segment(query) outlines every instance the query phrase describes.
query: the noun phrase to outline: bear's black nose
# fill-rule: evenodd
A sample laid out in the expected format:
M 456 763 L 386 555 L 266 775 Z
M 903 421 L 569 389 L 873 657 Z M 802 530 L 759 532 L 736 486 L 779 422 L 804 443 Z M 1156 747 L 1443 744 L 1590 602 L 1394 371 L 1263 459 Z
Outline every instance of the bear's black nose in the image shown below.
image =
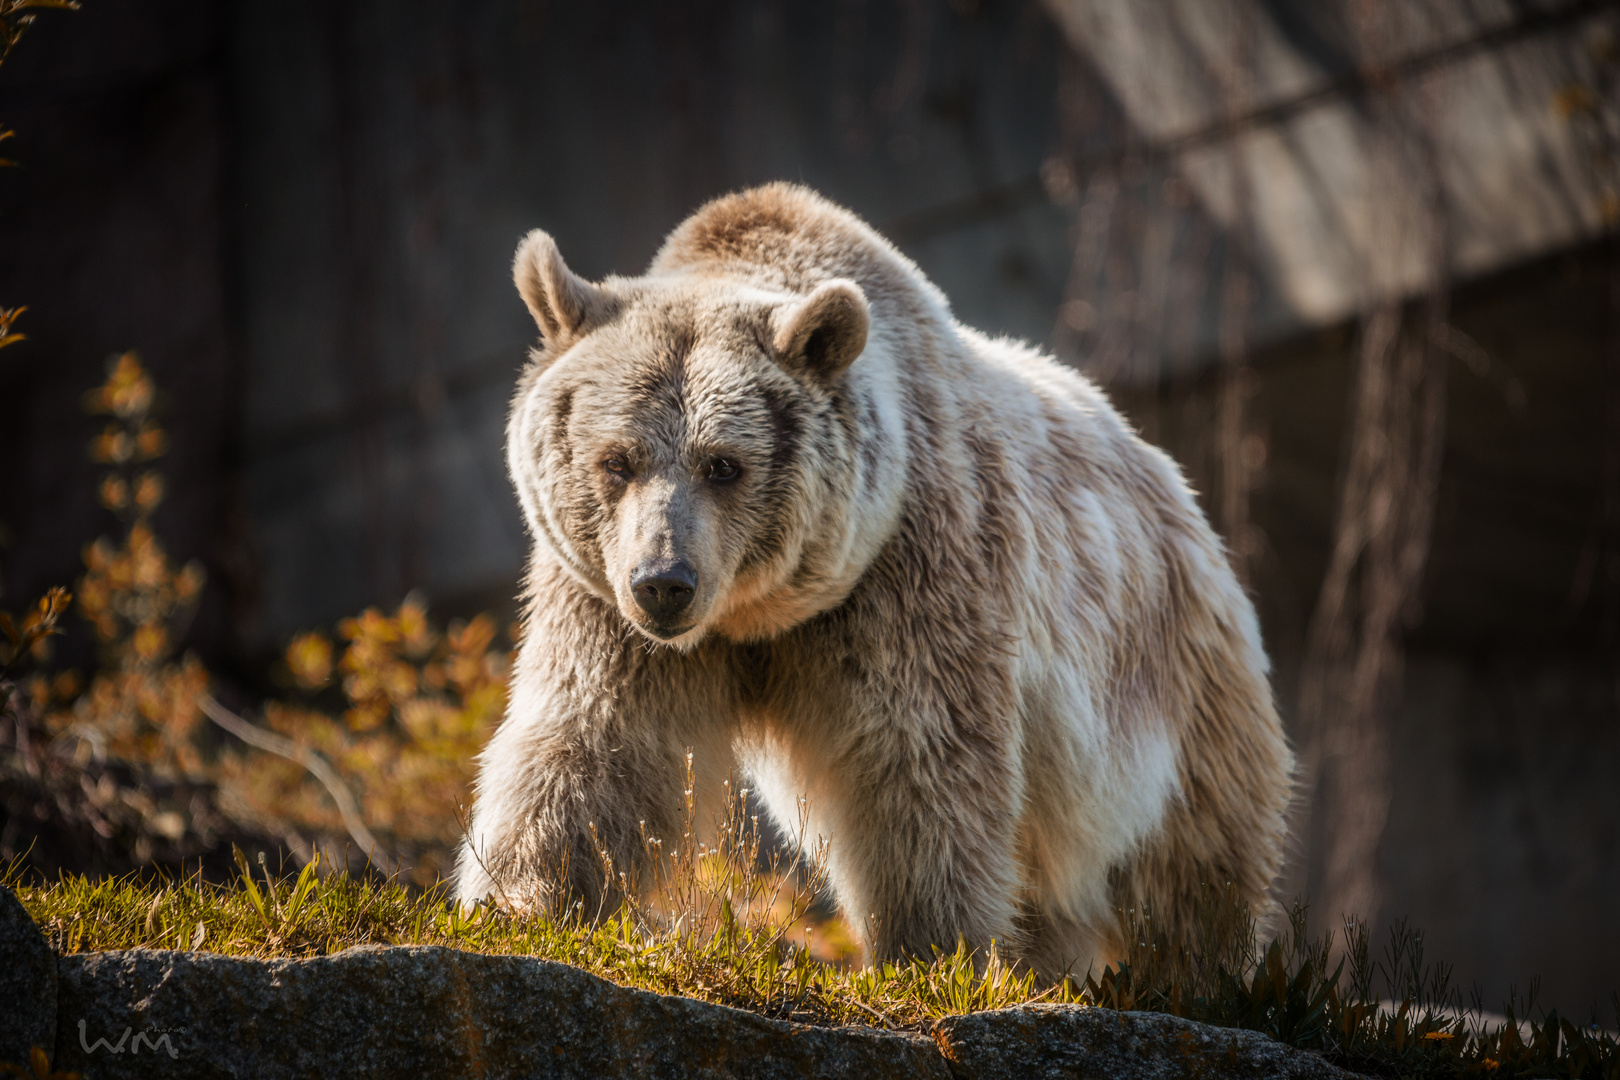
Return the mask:
M 666 626 L 678 617 L 689 605 L 694 595 L 698 577 L 691 566 L 683 561 L 647 561 L 637 567 L 631 578 L 632 591 L 639 605 L 659 624 Z

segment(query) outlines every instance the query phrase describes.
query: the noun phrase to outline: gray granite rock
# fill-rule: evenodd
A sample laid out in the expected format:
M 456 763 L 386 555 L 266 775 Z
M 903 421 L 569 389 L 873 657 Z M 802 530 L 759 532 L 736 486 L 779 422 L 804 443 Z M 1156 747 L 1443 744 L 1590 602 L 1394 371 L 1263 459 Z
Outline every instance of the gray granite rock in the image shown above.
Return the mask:
M 1050 1005 L 1031 1005 L 948 1018 L 937 1023 L 932 1033 L 954 1076 L 979 1080 L 1219 1080 L 1354 1080 L 1354 1074 L 1338 1069 L 1313 1054 L 1284 1046 L 1258 1033 L 1212 1027 L 1160 1014 Z
M 141 950 L 56 956 L 13 894 L 0 888 L 0 1061 L 24 1061 L 32 1044 L 54 1049 L 54 1067 L 105 1080 L 120 1078 L 455 1077 L 656 1077 L 662 1080 L 733 1077 L 970 1078 L 974 1080 L 1183 1080 L 1351 1080 L 1353 1075 L 1252 1032 L 1219 1029 L 1156 1014 L 1035 1005 L 949 1018 L 932 1025 L 932 1038 L 860 1028 L 821 1028 L 772 1020 L 744 1011 L 624 988 L 569 966 L 527 957 L 490 956 L 434 947 L 364 947 L 317 959 L 257 961 L 199 953 Z
M 31 1046 L 38 1045 L 48 1050 L 54 1044 L 56 1027 L 56 957 L 37 925 L 10 890 L 0 886 L 0 1062 L 26 1063 Z
M 925 1037 L 860 1029 L 817 1028 L 766 1019 L 748 1012 L 624 988 L 569 966 L 525 957 L 488 956 L 432 947 L 363 948 L 305 961 L 254 961 L 204 954 L 143 950 L 65 956 L 60 959 L 56 1066 L 100 1079 L 211 1077 L 396 1077 L 413 1076 L 718 1078 L 723 1077 L 949 1077 L 935 1046 Z

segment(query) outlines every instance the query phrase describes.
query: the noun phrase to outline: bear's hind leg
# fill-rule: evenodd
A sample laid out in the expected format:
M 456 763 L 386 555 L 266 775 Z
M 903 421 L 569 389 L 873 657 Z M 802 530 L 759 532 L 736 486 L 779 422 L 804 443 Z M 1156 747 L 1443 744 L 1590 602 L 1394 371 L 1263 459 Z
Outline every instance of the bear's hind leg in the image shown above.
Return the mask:
M 1019 955 L 1020 967 L 1035 971 L 1041 986 L 1053 985 L 1066 977 L 1072 979 L 1077 987 L 1089 977 L 1100 978 L 1105 968 L 1123 959 L 1123 951 L 1116 927 L 1112 924 L 1103 925 L 1044 907 L 1031 907 L 1018 922 L 1022 945 Z

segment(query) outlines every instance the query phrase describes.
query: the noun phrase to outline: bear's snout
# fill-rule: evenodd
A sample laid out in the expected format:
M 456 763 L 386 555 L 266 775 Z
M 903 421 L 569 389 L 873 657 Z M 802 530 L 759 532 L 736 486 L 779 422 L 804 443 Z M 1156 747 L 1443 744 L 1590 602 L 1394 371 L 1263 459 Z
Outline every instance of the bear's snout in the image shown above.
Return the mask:
M 684 560 L 659 559 L 646 561 L 637 566 L 631 577 L 631 590 L 638 604 L 655 622 L 654 632 L 673 637 L 686 628 L 677 629 L 672 625 L 689 606 L 695 594 L 698 573 Z M 672 631 L 666 635 L 660 633 L 665 630 Z

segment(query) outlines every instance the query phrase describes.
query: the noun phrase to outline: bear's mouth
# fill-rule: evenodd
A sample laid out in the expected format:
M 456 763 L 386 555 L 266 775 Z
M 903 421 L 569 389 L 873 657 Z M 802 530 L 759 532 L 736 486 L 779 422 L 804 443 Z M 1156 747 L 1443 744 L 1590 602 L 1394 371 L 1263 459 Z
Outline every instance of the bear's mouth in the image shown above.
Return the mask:
M 666 628 L 655 626 L 646 627 L 652 634 L 663 640 L 673 640 L 691 631 L 697 625 L 693 623 L 679 628 Z

